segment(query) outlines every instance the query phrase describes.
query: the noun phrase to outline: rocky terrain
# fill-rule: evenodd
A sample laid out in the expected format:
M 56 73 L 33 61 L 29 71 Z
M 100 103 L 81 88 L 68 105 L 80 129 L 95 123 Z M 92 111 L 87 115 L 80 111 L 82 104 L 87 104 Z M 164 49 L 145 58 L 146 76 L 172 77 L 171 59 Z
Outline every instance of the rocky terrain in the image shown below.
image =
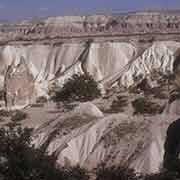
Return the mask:
M 1 43 L 0 50 L 0 78 L 1 102 L 1 109 L 11 110 L 16 109 L 22 109 L 28 115 L 21 125 L 35 128 L 33 143 L 38 147 L 42 147 L 49 153 L 54 153 L 61 165 L 79 165 L 93 171 L 101 163 L 106 162 L 107 166 L 119 164 L 132 167 L 139 172 L 156 172 L 161 168 L 163 157 L 163 147 L 168 125 L 179 116 L 180 111 L 179 106 L 179 74 L 180 44 L 179 40 L 180 16 L 180 11 L 167 11 L 157 12 L 151 11 L 149 12 L 139 12 L 106 16 L 102 15 L 69 17 L 57 17 L 31 22 L 24 21 L 18 24 L 2 24 L 0 38 Z M 69 77 L 76 73 L 89 74 L 97 81 L 103 96 L 90 102 L 57 105 L 49 100 L 49 91 L 55 86 L 62 87 Z M 48 99 L 47 103 L 37 103 L 37 99 L 41 97 Z M 144 108 L 138 110 L 139 106 Z
M 87 40 L 90 38 L 101 40 L 108 39 L 114 40 L 119 39 L 123 41 L 128 40 L 136 39 L 141 42 L 147 41 L 151 41 L 155 38 L 156 39 L 170 39 L 179 40 L 180 20 L 179 21 L 180 14 L 180 10 L 172 11 L 167 11 L 145 11 L 135 12 L 107 15 L 97 15 L 75 16 L 54 17 L 50 17 L 46 19 L 38 19 L 29 21 L 25 21 L 14 23 L 8 23 L 10 22 L 0 24 L 0 44 L 15 44 L 19 42 L 26 44 L 31 44 L 37 42 L 54 45 L 64 42 L 68 41 L 77 40 L 75 41 Z
M 146 47 L 138 47 L 133 44 L 124 42 L 106 42 L 96 43 L 92 42 L 88 43 L 65 43 L 57 47 L 51 47 L 47 45 L 36 45 L 24 46 L 20 45 L 18 46 L 10 45 L 1 47 L 0 54 L 1 58 L 0 75 L 2 91 L 4 88 L 6 92 L 6 102 L 8 107 L 17 106 L 21 106 L 23 107 L 34 101 L 38 96 L 48 96 L 48 91 L 54 83 L 63 86 L 63 84 L 72 74 L 79 73 L 89 73 L 101 85 L 102 91 L 106 91 L 106 89 L 111 88 L 114 84 L 119 84 L 126 88 L 128 88 L 134 84 L 136 80 L 140 81 L 148 76 L 153 81 L 152 73 L 157 71 L 162 73 L 165 75 L 173 74 L 173 64 L 175 60 L 174 56 L 178 51 L 180 47 L 180 43 L 172 41 L 162 41 L 156 42 L 144 45 Z

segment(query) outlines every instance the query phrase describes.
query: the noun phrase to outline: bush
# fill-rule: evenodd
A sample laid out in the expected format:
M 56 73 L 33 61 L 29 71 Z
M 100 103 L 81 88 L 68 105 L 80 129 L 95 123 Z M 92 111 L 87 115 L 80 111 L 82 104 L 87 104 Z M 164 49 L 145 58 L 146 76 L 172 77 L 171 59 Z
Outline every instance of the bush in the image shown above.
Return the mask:
M 58 167 L 56 161 L 56 157 L 52 155 L 49 155 L 41 149 L 35 149 L 31 143 L 32 139 L 31 136 L 34 129 L 27 128 L 23 128 L 18 124 L 13 122 L 8 124 L 5 126 L 0 128 L 0 145 L 1 143 L 0 150 L 0 179 L 9 180 L 89 180 L 89 176 L 85 170 L 78 167 L 72 167 L 66 168 Z
M 41 96 L 36 99 L 36 103 L 43 103 L 41 104 L 47 103 L 48 100 L 47 99 L 45 96 Z
M 66 180 L 89 180 L 89 175 L 88 175 L 86 170 L 79 167 L 80 166 L 76 166 L 74 167 L 68 167 L 63 169 L 63 179 Z
M 106 167 L 103 165 L 102 165 L 97 169 L 96 174 L 96 180 L 138 180 L 140 177 L 135 173 L 133 169 L 130 169 L 126 167 L 120 167 L 122 166 L 115 167 L 117 166 L 110 167 Z
M 0 90 L 0 100 L 4 100 L 5 96 L 5 91 L 4 90 Z
M 179 89 L 175 90 L 170 93 L 169 101 L 169 104 L 173 103 L 175 101 L 180 99 L 180 96 Z
M 9 117 L 10 116 L 10 112 L 6 110 L 0 110 L 0 116 L 3 117 Z
M 52 98 L 52 100 L 56 102 L 65 101 L 87 101 L 92 100 L 100 96 L 101 94 L 100 90 L 99 90 L 97 82 L 89 75 L 85 75 L 75 74 L 64 84 L 63 88 L 56 91 L 55 94 Z
M 102 165 L 97 169 L 96 174 L 96 180 L 179 180 L 180 178 L 180 176 L 178 172 L 171 172 L 167 171 L 154 174 L 146 174 L 134 173 L 136 172 L 132 169 L 125 167 L 120 166 L 118 167 L 112 166 L 114 167 L 109 167 L 107 168 Z
M 154 98 L 163 99 L 161 100 L 166 99 L 168 98 L 167 90 L 162 89 L 164 88 L 157 87 L 155 87 L 150 90 L 150 91 Z
M 107 112 L 114 113 L 123 112 L 125 107 L 128 105 L 128 97 L 126 96 L 117 96 L 117 99 L 113 101 L 110 108 Z
M 11 120 L 15 122 L 21 121 L 27 118 L 27 114 L 26 113 L 22 111 L 17 110 L 14 112 L 12 112 Z
M 62 178 L 62 173 L 56 166 L 56 161 L 54 157 L 46 154 L 44 154 L 44 152 L 39 149 L 35 149 L 31 143 L 31 137 L 32 129 L 26 128 L 24 128 L 24 129 L 15 123 L 11 123 L 7 125 L 7 126 L 0 129 L 0 145 L 1 143 L 0 150 L 0 176 L 2 179 L 13 180 L 50 180 L 48 179 L 57 180 L 61 180 Z
M 146 175 L 143 180 L 178 180 L 180 178 L 178 174 L 179 173 L 171 172 L 162 172 L 164 173 L 160 173 L 154 174 Z
M 134 114 L 149 114 L 153 115 L 157 114 L 162 113 L 163 109 L 164 111 L 164 106 L 160 106 L 159 104 L 149 101 L 147 98 L 141 97 L 139 98 L 138 98 L 133 101 L 132 100 L 132 105 L 134 109 Z

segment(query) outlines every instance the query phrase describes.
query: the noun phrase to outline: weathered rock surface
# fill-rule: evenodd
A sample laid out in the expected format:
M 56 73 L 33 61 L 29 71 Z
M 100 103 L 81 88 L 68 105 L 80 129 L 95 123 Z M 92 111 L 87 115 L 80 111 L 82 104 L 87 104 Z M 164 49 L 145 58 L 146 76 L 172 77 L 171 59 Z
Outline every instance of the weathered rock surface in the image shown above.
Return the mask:
M 18 107 L 23 107 L 34 102 L 38 96 L 48 96 L 49 87 L 55 83 L 62 86 L 69 77 L 76 73 L 89 73 L 100 85 L 108 93 L 103 97 L 93 102 L 88 102 L 81 104 L 74 109 L 65 111 L 63 106 L 57 109 L 55 105 L 49 102 L 42 107 L 31 107 L 25 110 L 28 114 L 28 119 L 22 122 L 23 125 L 35 128 L 34 135 L 34 143 L 37 147 L 41 147 L 49 153 L 54 153 L 58 159 L 58 163 L 65 165 L 74 165 L 78 164 L 91 170 L 96 167 L 103 161 L 109 166 L 118 164 L 132 166 L 137 172 L 157 172 L 162 164 L 163 154 L 163 146 L 166 135 L 166 130 L 168 126 L 179 114 L 179 95 L 170 103 L 170 95 L 172 88 L 169 79 L 163 79 L 164 86 L 158 82 L 156 74 L 166 77 L 175 73 L 177 81 L 180 72 L 174 72 L 174 63 L 176 67 L 176 70 L 180 69 L 179 63 L 180 45 L 178 41 L 180 24 L 179 19 L 180 11 L 171 12 L 142 12 L 110 16 L 65 17 L 49 18 L 40 22 L 29 22 L 25 21 L 19 24 L 13 25 L 7 24 L 7 26 L 1 25 L 0 30 L 2 35 L 0 41 L 2 43 L 0 47 L 0 88 L 6 92 L 6 104 L 9 108 Z M 132 106 L 132 101 L 142 97 L 151 101 L 161 107 L 163 111 L 158 114 L 153 114 L 134 115 L 134 110 Z M 137 87 L 146 78 L 151 91 L 145 92 L 145 87 Z M 122 88 L 117 95 L 115 87 L 111 94 L 108 89 L 118 85 Z M 161 35 L 154 36 L 153 33 L 160 33 Z M 132 87 L 135 87 L 137 92 L 134 92 Z M 76 40 L 74 42 L 74 36 L 78 36 Z M 119 108 L 123 102 L 123 109 Z M 110 103 L 105 107 L 106 102 Z M 132 36 L 132 32 L 137 34 Z M 113 112 L 112 108 L 117 108 Z M 143 32 L 143 36 L 139 35 Z M 123 88 L 125 92 L 121 92 Z M 122 96 L 126 96 L 124 100 Z
M 94 36 L 105 35 L 111 36 L 117 34 L 136 34 L 159 33 L 178 33 L 180 29 L 180 23 L 179 19 L 180 15 L 180 11 L 175 11 L 147 11 L 126 13 L 107 15 L 100 15 L 78 16 L 50 17 L 50 18 L 33 21 L 24 21 L 17 23 L 4 23 L 0 24 L 0 34 L 2 34 L 1 40 L 11 41 L 14 40 L 27 40 L 29 41 L 33 39 L 35 40 L 47 38 L 62 37 L 84 37 L 88 35 Z M 146 38 L 151 41 L 153 37 Z
M 31 104 L 33 102 L 34 98 L 33 98 L 35 94 L 34 89 L 34 80 L 32 74 L 30 73 L 25 61 L 24 62 L 23 56 L 22 58 L 19 63 L 20 64 L 9 66 L 5 75 L 5 83 L 4 81 L 6 96 L 6 101 L 7 105 L 11 107 L 14 106 L 19 107 L 17 106 L 22 106 Z
M 55 82 L 62 86 L 65 81 L 73 74 L 78 73 L 88 73 L 92 75 L 96 81 L 100 82 L 105 88 L 110 87 L 115 83 L 118 83 L 126 87 L 132 86 L 137 80 L 140 81 L 144 78 L 158 71 L 165 75 L 173 73 L 173 64 L 175 60 L 175 55 L 180 47 L 180 43 L 172 41 L 165 41 L 163 42 L 155 42 L 146 48 L 139 54 L 139 49 L 130 43 L 117 42 L 85 43 L 67 43 L 63 44 L 58 47 L 52 47 L 48 45 L 13 46 L 5 46 L 0 49 L 0 61 L 1 65 L 0 70 L 0 87 L 4 87 L 5 83 L 8 92 L 7 95 L 7 101 L 9 106 L 13 105 L 12 101 L 14 101 L 12 97 L 16 99 L 16 102 L 20 101 L 22 106 L 30 102 L 35 98 L 39 96 L 47 96 L 48 89 L 54 81 Z M 16 82 L 18 78 L 21 83 L 10 83 L 12 82 Z M 17 92 L 24 91 L 26 99 L 22 93 Z M 17 95 L 21 94 L 21 97 Z
M 90 102 L 85 102 L 87 103 L 82 103 L 77 107 L 74 109 L 74 113 L 77 115 L 82 116 L 86 116 L 90 118 L 102 118 L 104 116 L 102 112 L 92 103 Z
M 32 120 L 37 118 L 38 114 L 23 122 L 23 124 L 31 124 L 30 127 L 36 126 L 34 133 L 34 144 L 38 147 L 45 148 L 47 152 L 51 154 L 54 153 L 57 157 L 57 162 L 62 165 L 79 165 L 93 171 L 100 163 L 104 163 L 108 166 L 121 164 L 121 165 L 133 167 L 137 172 L 148 173 L 156 173 L 162 166 L 163 156 L 164 152 L 163 148 L 166 135 L 167 126 L 178 116 L 174 114 L 165 114 L 154 116 L 129 116 L 123 113 L 107 114 L 103 116 L 95 115 L 96 114 L 102 113 L 95 105 L 87 103 L 96 110 L 96 113 L 91 114 L 86 114 L 87 110 L 82 106 L 85 104 L 81 104 L 77 107 L 78 111 L 74 110 L 67 113 L 62 113 L 48 114 L 46 108 L 42 108 L 38 113 L 43 113 L 50 117 L 49 120 L 40 120 L 38 125 L 37 121 Z M 33 108 L 25 111 L 32 113 Z M 81 116 L 79 113 L 81 110 Z

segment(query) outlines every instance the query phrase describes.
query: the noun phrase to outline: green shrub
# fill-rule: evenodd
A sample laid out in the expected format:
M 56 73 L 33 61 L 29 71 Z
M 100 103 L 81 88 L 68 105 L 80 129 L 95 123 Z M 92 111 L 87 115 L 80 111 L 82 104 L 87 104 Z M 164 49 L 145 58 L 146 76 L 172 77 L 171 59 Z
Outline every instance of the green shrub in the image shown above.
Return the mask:
M 117 96 L 117 99 L 113 101 L 109 110 L 107 111 L 113 113 L 123 112 L 125 107 L 128 105 L 128 97 L 126 96 Z
M 145 174 L 137 173 L 132 169 L 125 167 L 120 166 L 106 167 L 103 165 L 102 165 L 97 169 L 96 174 L 96 180 L 179 180 L 180 178 L 180 176 L 178 172 L 171 172 L 167 171 L 161 172 L 154 174 Z
M 78 166 L 74 166 L 76 167 L 69 167 L 63 168 L 63 179 L 66 180 L 89 180 L 90 177 L 89 176 L 86 170 Z
M 100 90 L 99 90 L 97 82 L 89 75 L 85 75 L 75 74 L 65 83 L 62 89 L 56 90 L 55 94 L 52 98 L 52 100 L 56 102 L 65 101 L 87 101 L 92 100 L 100 96 L 101 94 Z
M 155 87 L 151 89 L 150 90 L 151 95 L 152 94 L 154 98 L 160 99 L 164 100 L 162 99 L 167 99 L 168 97 L 168 95 L 167 90 L 164 89 L 160 87 Z
M 47 103 L 48 100 L 47 99 L 45 96 L 41 96 L 36 99 L 36 103 L 43 103 L 41 104 Z
M 179 89 L 177 89 L 173 91 L 170 93 L 169 102 L 169 104 L 173 103 L 175 100 L 179 100 L 180 98 L 180 94 Z
M 132 105 L 134 109 L 134 114 L 150 114 L 152 115 L 161 113 L 164 109 L 164 106 L 162 106 L 154 102 L 152 102 L 146 98 L 142 97 L 141 97 L 139 98 L 138 98 L 133 101 L 132 100 Z
M 5 96 L 5 91 L 4 90 L 0 90 L 0 100 L 4 100 Z
M 130 169 L 126 167 L 118 166 L 106 167 L 103 165 L 99 166 L 96 172 L 96 180 L 138 180 L 140 178 L 135 172 L 133 169 Z
M 16 122 L 21 121 L 27 118 L 27 114 L 25 112 L 18 110 L 14 111 L 16 112 L 12 112 L 11 119 L 12 121 Z
M 56 180 L 62 180 L 62 172 L 57 168 L 56 163 L 56 159 L 52 156 L 50 156 L 46 154 L 39 149 L 35 149 L 33 145 L 30 143 L 32 139 L 31 140 L 32 129 L 27 128 L 23 128 L 18 125 L 15 123 L 11 123 L 6 126 L 7 127 L 0 128 L 0 145 L 1 143 L 0 150 L 0 176 L 2 179 L 13 180 L 51 180 L 49 179 Z
M 9 117 L 11 113 L 9 111 L 5 110 L 1 109 L 3 110 L 0 110 L 0 116 L 3 117 Z
M 58 166 L 56 160 L 58 159 L 53 155 L 49 155 L 41 149 L 35 149 L 31 142 L 32 138 L 33 129 L 27 128 L 22 128 L 19 124 L 12 122 L 0 128 L 0 145 L 1 143 L 0 150 L 0 179 L 9 180 L 89 180 L 89 176 L 85 170 L 79 167 L 62 167 Z
M 178 180 L 180 177 L 178 174 L 179 173 L 171 172 L 164 172 L 155 174 L 146 175 L 143 180 Z

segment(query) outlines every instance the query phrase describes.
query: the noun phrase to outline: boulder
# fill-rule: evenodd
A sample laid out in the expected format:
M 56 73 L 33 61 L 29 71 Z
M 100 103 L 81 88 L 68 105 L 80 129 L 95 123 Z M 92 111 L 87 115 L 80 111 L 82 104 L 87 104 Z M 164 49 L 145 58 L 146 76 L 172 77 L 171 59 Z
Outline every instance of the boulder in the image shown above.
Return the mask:
M 98 107 L 96 107 L 93 103 L 89 102 L 84 102 L 86 103 L 82 103 L 74 109 L 75 114 L 81 116 L 85 116 L 95 118 L 102 118 L 104 115 L 103 114 Z

